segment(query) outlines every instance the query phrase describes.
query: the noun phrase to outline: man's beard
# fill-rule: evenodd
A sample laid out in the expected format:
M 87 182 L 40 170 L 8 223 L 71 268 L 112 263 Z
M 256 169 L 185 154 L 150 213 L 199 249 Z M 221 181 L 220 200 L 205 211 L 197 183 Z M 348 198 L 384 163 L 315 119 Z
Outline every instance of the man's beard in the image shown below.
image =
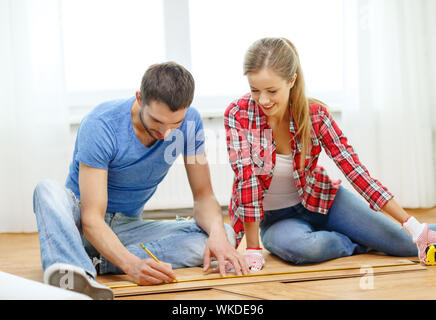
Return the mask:
M 154 136 L 150 131 L 146 124 L 145 123 L 143 119 L 142 110 L 141 108 L 139 111 L 139 114 L 140 120 L 144 128 L 149 135 L 155 140 L 160 140 Z

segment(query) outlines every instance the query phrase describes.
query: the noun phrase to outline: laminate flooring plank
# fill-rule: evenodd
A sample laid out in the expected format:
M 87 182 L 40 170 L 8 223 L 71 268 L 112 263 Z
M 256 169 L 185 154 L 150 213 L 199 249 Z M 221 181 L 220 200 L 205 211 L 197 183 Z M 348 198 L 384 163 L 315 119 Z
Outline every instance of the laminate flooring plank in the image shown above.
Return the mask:
M 278 265 L 274 268 L 270 267 L 259 272 L 257 276 L 245 277 L 223 278 L 216 278 L 219 274 L 203 274 L 200 268 L 187 268 L 175 270 L 178 280 L 184 280 L 187 282 L 181 282 L 151 286 L 114 287 L 115 296 L 119 296 L 171 292 L 191 289 L 212 288 L 225 285 L 278 281 L 282 282 L 289 281 L 304 281 L 318 279 L 357 276 L 361 275 L 361 267 L 373 266 L 374 273 L 393 272 L 404 270 L 425 270 L 425 267 L 418 264 L 411 264 L 410 260 L 383 256 L 379 256 L 367 255 L 367 258 L 354 256 L 333 260 L 325 263 L 307 266 Z M 110 286 L 126 285 L 131 284 L 128 277 L 124 275 L 113 275 L 111 276 L 103 276 L 96 278 L 100 283 Z M 294 272 L 292 273 L 278 274 L 270 275 L 274 272 Z
M 217 286 L 216 290 L 247 295 L 261 299 L 272 300 L 322 300 L 326 299 L 331 300 L 338 299 L 342 300 L 349 299 L 392 299 L 392 294 L 397 293 L 397 298 L 404 299 L 419 299 L 416 294 L 405 289 L 408 283 L 414 283 L 413 279 L 418 279 L 416 283 L 419 285 L 429 277 L 428 273 L 415 270 L 405 270 L 382 273 L 374 273 L 370 279 L 367 275 L 358 274 L 338 277 L 339 278 L 326 278 L 317 280 L 305 281 L 273 282 L 255 283 L 240 285 Z M 436 286 L 435 287 L 425 291 L 421 294 L 429 299 L 430 296 L 435 294 Z M 390 290 L 386 290 L 386 287 L 395 283 Z
M 213 289 L 207 289 L 203 290 L 197 290 L 176 292 L 164 293 L 151 294 L 143 295 L 127 296 L 117 297 L 116 300 L 182 300 L 246 300 L 258 300 L 258 298 L 236 293 L 225 291 Z
M 304 286 L 302 286 L 297 289 L 286 284 L 281 282 L 267 282 L 265 283 L 253 283 L 249 284 L 239 285 L 222 286 L 216 289 L 224 292 L 235 293 L 250 295 L 257 298 L 261 299 L 270 300 L 295 300 L 301 297 L 314 297 L 313 288 L 306 290 Z M 325 293 L 317 292 L 317 299 L 332 299 L 329 295 Z
M 312 272 L 322 270 L 334 270 L 351 268 L 356 269 L 367 266 L 396 265 L 413 265 L 410 259 L 406 258 L 391 257 L 383 255 L 366 254 L 358 255 L 331 260 L 326 262 L 308 265 L 294 265 L 286 263 L 270 254 L 266 255 L 266 266 L 260 271 L 255 273 L 259 275 L 284 272 L 293 272 L 297 273 Z M 178 279 L 182 280 L 187 279 L 200 279 L 207 280 L 218 276 L 220 275 L 216 272 L 203 273 L 201 267 L 194 267 L 190 268 L 182 268 L 174 270 Z M 103 284 L 110 285 L 118 283 L 123 284 L 131 283 L 130 278 L 126 275 L 104 275 L 98 277 L 97 280 Z M 234 273 L 228 273 L 228 275 L 234 275 Z
M 292 299 L 305 300 L 309 299 L 316 300 L 332 299 L 347 300 L 436 300 L 436 277 L 430 273 L 426 272 L 403 272 L 405 273 L 377 275 L 370 281 L 361 277 L 340 279 L 324 280 L 303 282 L 285 283 L 278 285 L 267 284 L 266 286 L 258 286 L 257 288 L 252 285 L 242 286 L 239 291 L 235 288 L 230 291 L 243 294 L 245 290 L 254 296 L 266 299 Z M 228 290 L 228 288 L 221 287 L 220 289 Z

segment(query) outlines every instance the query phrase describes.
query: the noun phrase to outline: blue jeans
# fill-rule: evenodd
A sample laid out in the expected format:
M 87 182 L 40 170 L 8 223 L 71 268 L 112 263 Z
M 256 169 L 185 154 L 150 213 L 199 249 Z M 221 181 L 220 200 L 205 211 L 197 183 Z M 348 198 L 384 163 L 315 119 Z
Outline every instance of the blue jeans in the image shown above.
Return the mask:
M 92 261 L 95 257 L 100 260 L 98 274 L 119 274 L 124 272 L 100 255 L 97 251 L 87 240 L 83 234 L 81 227 L 80 208 L 80 202 L 71 191 L 58 182 L 50 180 L 44 180 L 37 184 L 34 192 L 33 205 L 37 220 L 38 232 L 40 242 L 41 258 L 42 265 L 44 270 L 54 263 L 65 263 L 77 266 L 84 269 L 95 277 L 98 273 Z M 193 220 L 182 219 L 170 220 L 144 220 L 139 216 L 133 217 L 118 212 L 105 214 L 105 221 L 118 237 L 122 244 L 132 253 L 142 259 L 151 258 L 141 247 L 141 242 L 161 261 L 172 264 L 173 268 L 200 266 L 203 262 L 203 255 L 208 236 Z M 233 229 L 225 223 L 225 228 L 230 242 L 235 246 L 235 235 Z
M 402 227 L 383 214 L 370 209 L 368 203 L 358 196 L 340 186 L 337 194 L 328 215 L 321 214 L 309 211 L 299 204 L 292 207 L 265 212 L 264 218 L 260 223 L 262 243 L 267 250 L 286 261 L 297 264 L 315 263 L 366 252 L 371 249 L 395 256 L 418 256 L 417 246 L 413 243 L 411 238 Z M 428 225 L 432 230 L 436 230 L 436 225 Z

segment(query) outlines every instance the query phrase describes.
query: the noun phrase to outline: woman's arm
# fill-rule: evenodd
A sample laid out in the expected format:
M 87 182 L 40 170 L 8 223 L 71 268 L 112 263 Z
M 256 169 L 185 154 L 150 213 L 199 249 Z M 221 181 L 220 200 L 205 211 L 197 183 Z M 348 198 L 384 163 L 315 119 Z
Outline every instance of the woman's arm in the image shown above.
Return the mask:
M 247 244 L 247 249 L 244 255 L 248 265 L 251 270 L 261 270 L 265 262 L 260 248 L 259 229 L 259 222 L 263 217 L 263 208 L 261 204 L 262 198 L 262 188 L 255 171 L 254 165 L 251 156 L 251 147 L 247 137 L 247 129 L 240 123 L 240 113 L 237 105 L 231 104 L 226 110 L 224 117 L 224 122 L 226 133 L 226 138 L 230 164 L 235 174 L 235 179 L 232 199 L 236 199 L 238 208 L 233 212 L 232 221 L 237 219 L 237 223 L 233 225 L 237 235 L 237 246 L 245 233 Z
M 247 248 L 260 248 L 259 233 L 259 221 L 254 221 L 256 222 L 246 222 L 244 223 L 245 227 L 245 231 L 246 241 Z
M 386 212 L 388 214 L 400 223 L 402 224 L 409 218 L 409 214 L 401 207 L 398 204 L 394 199 L 390 199 L 385 205 L 382 209 L 382 211 Z
M 238 209 L 234 211 L 235 217 L 241 222 L 240 224 L 243 229 L 242 234 L 245 232 L 245 223 L 260 221 L 263 217 L 263 208 L 261 204 L 262 198 L 262 188 L 257 175 L 253 162 L 250 143 L 247 138 L 248 131 L 245 127 L 246 121 L 241 121 L 239 107 L 235 104 L 231 104 L 226 110 L 224 117 L 224 124 L 226 132 L 226 139 L 230 165 L 235 175 L 235 180 L 232 198 L 236 200 Z M 240 123 L 244 122 L 245 126 Z
M 259 233 L 259 220 L 254 222 L 245 222 L 246 239 L 247 247 L 244 256 L 249 266 L 250 270 L 257 271 L 261 270 L 265 264 L 265 260 L 262 253 L 262 248 L 260 248 Z
M 380 182 L 372 178 L 366 168 L 360 162 L 352 147 L 347 143 L 347 139 L 337 125 L 334 120 L 325 108 L 321 108 L 320 114 L 324 114 L 321 118 L 319 129 L 324 148 L 326 152 L 334 161 L 353 186 L 369 203 L 371 208 L 377 211 L 382 210 L 388 214 L 400 223 L 404 229 L 411 237 L 413 241 L 417 245 L 419 258 L 422 263 L 427 264 L 426 249 L 429 244 L 436 244 L 436 232 L 430 229 L 427 223 L 420 223 L 416 218 L 408 215 L 406 211 L 397 204 L 392 195 Z
M 394 197 L 380 182 L 372 177 L 366 167 L 361 163 L 359 158 L 352 146 L 348 143 L 348 139 L 343 133 L 333 118 L 324 107 L 319 107 L 317 122 L 320 140 L 325 152 L 335 163 L 353 187 L 369 204 L 371 208 L 376 211 L 380 210 Z M 391 205 L 388 210 L 392 207 L 397 208 L 392 211 L 394 218 L 400 214 L 399 219 L 405 214 L 395 206 Z

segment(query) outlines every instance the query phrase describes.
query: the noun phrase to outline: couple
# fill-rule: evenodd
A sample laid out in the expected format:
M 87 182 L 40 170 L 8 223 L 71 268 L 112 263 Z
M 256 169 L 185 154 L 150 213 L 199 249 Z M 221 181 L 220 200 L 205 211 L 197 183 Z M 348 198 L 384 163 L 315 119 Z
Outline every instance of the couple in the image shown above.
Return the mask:
M 296 49 L 289 40 L 282 38 L 263 38 L 252 44 L 245 55 L 244 70 L 251 92 L 229 105 L 224 114 L 230 164 L 235 173 L 229 209 L 231 227 L 223 223 L 221 209 L 213 193 L 204 147 L 203 124 L 198 111 L 190 107 L 194 93 L 194 78 L 184 67 L 172 62 L 152 65 L 145 73 L 135 97 L 102 103 L 90 112 L 82 121 L 78 130 L 73 157 L 65 185 L 49 180 L 40 181 L 34 191 L 34 210 L 37 220 L 45 282 L 59 287 L 66 272 L 72 276 L 73 290 L 84 293 L 95 299 L 113 299 L 113 291 L 95 281 L 96 274 L 125 273 L 139 285 L 152 285 L 175 280 L 174 268 L 202 266 L 205 271 L 211 267 L 211 258 L 216 258 L 220 275 L 231 270 L 240 275 L 261 269 L 265 263 L 259 237 L 267 250 L 288 262 L 296 264 L 314 263 L 365 252 L 372 249 L 396 256 L 419 256 L 424 263 L 426 244 L 436 242 L 436 226 L 421 223 L 409 215 L 393 200 L 393 196 L 381 183 L 370 176 L 323 103 L 305 96 L 303 75 Z M 176 157 L 182 153 L 194 201 L 194 220 L 143 220 L 141 215 L 144 205 L 152 196 Z M 331 157 L 354 187 L 369 204 L 330 179 L 324 169 L 316 164 L 322 148 Z M 245 234 L 247 249 L 242 255 L 236 249 Z M 142 243 L 162 262 L 155 261 L 142 249 Z M 379 212 L 381 208 L 400 223 L 395 223 Z

